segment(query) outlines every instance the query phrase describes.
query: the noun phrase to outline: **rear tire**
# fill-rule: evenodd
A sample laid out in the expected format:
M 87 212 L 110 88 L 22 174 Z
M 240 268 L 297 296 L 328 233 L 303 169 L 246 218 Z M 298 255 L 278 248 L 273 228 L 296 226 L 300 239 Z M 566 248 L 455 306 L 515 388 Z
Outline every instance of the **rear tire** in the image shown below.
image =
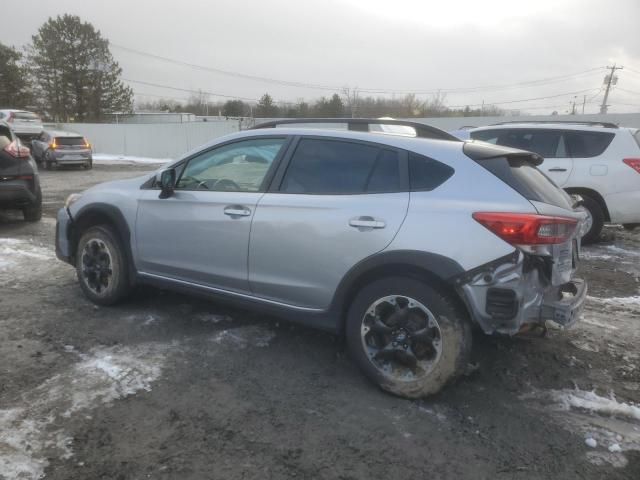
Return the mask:
M 22 210 L 23 214 L 24 220 L 28 222 L 36 222 L 41 220 L 42 214 L 42 204 L 38 204 L 28 207 L 27 207 Z
M 82 235 L 79 241 L 76 256 L 76 271 L 80 285 L 85 295 L 93 302 L 100 305 L 112 305 L 124 299 L 130 292 L 131 288 L 124 247 L 116 233 L 111 227 L 104 225 L 89 228 Z
M 600 236 L 605 220 L 605 216 L 604 211 L 599 202 L 587 195 L 581 194 L 583 201 L 583 206 L 591 216 L 592 222 L 591 227 L 582 238 L 582 244 L 588 244 L 596 242 Z
M 435 394 L 466 370 L 472 342 L 471 326 L 467 315 L 451 295 L 419 280 L 403 277 L 387 277 L 368 284 L 357 293 L 348 311 L 346 330 L 347 343 L 352 357 L 368 378 L 384 390 L 398 396 L 415 399 Z

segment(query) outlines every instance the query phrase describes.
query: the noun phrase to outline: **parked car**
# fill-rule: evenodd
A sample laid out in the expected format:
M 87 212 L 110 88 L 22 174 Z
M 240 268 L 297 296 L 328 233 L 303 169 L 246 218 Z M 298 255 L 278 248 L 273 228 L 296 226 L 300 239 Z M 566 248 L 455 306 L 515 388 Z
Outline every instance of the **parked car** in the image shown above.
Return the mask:
M 24 146 L 6 122 L 0 121 L 0 208 L 7 209 L 20 209 L 26 221 L 39 221 L 42 213 L 42 198 L 37 167 L 31 156 L 28 148 Z
M 88 169 L 92 169 L 92 151 L 91 146 L 86 138 L 76 133 L 63 131 L 49 130 L 44 130 L 37 138 L 32 141 L 33 154 L 36 160 L 43 165 L 46 170 L 54 167 L 71 165 L 82 166 Z
M 589 227 L 582 241 L 591 242 L 599 238 L 603 225 L 608 222 L 622 224 L 630 229 L 640 224 L 640 130 L 621 127 L 611 123 L 579 122 L 519 122 L 501 124 L 477 128 L 470 131 L 470 138 L 487 142 L 532 151 L 545 158 L 540 168 L 557 184 L 570 193 L 580 195 L 583 200 L 583 206 L 589 214 Z
M 345 334 L 351 354 L 367 376 L 383 389 L 412 399 L 435 393 L 467 368 L 473 322 L 487 333 L 513 334 L 549 319 L 571 326 L 580 314 L 587 291 L 585 282 L 574 277 L 586 213 L 573 210 L 572 199 L 535 168 L 542 160 L 537 154 L 509 148 L 461 141 L 443 131 L 425 125 L 389 120 L 341 119 L 350 130 L 294 128 L 294 121 L 271 122 L 209 143 L 153 175 L 106 183 L 69 197 L 57 217 L 56 251 L 59 258 L 75 266 L 82 292 L 97 305 L 117 304 L 139 283 L 201 294 L 278 314 L 310 326 Z M 368 131 L 372 125 L 412 126 L 417 138 Z M 304 123 L 329 121 L 325 119 L 304 119 Z
M 19 138 L 26 142 L 30 142 L 34 138 L 38 136 L 43 130 L 43 125 L 41 120 L 38 115 L 32 112 L 12 109 L 4 109 L 0 111 L 0 119 L 8 123 Z

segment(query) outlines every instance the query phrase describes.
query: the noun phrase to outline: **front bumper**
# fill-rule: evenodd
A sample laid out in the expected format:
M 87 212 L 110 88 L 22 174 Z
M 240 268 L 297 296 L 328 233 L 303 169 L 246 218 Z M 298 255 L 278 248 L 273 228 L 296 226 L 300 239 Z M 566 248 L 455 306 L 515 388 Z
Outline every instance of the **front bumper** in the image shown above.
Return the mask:
M 57 214 L 55 241 L 55 249 L 57 258 L 69 264 L 73 264 L 73 261 L 70 237 L 71 227 L 73 222 L 66 208 L 61 208 Z
M 498 333 L 513 335 L 518 332 L 523 325 L 533 323 L 544 324 L 548 319 L 565 326 L 569 327 L 577 321 L 581 314 L 587 294 L 587 285 L 584 280 L 575 278 L 559 285 L 553 285 L 550 276 L 545 274 L 543 261 L 539 258 L 533 258 L 521 252 L 517 251 L 512 255 L 481 268 L 477 269 L 456 281 L 457 287 L 466 303 L 473 318 L 487 334 Z

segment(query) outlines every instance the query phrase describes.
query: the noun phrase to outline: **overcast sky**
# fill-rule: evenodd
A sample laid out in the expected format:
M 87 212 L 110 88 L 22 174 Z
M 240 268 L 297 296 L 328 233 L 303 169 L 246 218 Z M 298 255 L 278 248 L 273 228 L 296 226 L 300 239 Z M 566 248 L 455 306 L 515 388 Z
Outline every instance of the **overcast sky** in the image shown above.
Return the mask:
M 76 14 L 95 25 L 112 44 L 112 53 L 124 70 L 123 78 L 188 90 L 201 90 L 236 97 L 257 98 L 267 91 L 277 100 L 294 101 L 303 97 L 309 101 L 346 86 L 367 90 L 406 92 L 463 89 L 476 89 L 470 92 L 448 91 L 445 102 L 450 106 L 485 103 L 537 113 L 566 112 L 574 95 L 581 105 L 583 95 L 587 95 L 586 113 L 596 112 L 602 99 L 603 67 L 616 62 L 626 68 L 618 73 L 618 85 L 610 96 L 611 112 L 640 111 L 640 0 L 481 0 L 470 1 L 386 0 L 169 0 L 19 0 L 6 6 L 0 41 L 21 48 L 50 16 L 66 13 Z M 132 53 L 117 45 L 197 65 L 281 81 L 324 86 L 329 88 L 298 87 L 195 69 Z M 137 99 L 151 100 L 161 96 L 183 100 L 190 93 L 130 82 Z M 496 89 L 475 87 L 502 86 L 553 78 L 537 84 Z M 538 99 L 525 102 L 500 103 L 523 99 Z

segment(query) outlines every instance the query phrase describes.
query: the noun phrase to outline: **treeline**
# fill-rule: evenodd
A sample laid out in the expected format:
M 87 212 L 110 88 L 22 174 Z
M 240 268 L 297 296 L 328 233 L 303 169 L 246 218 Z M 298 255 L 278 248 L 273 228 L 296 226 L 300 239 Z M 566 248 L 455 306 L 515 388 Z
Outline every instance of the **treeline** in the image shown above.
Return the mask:
M 491 105 L 480 108 L 450 108 L 445 105 L 445 94 L 436 94 L 422 101 L 413 94 L 393 98 L 382 97 L 362 96 L 356 92 L 346 90 L 328 97 L 322 97 L 311 102 L 301 99 L 296 102 L 276 102 L 270 94 L 265 93 L 258 102 L 249 102 L 240 100 L 210 101 L 206 94 L 194 94 L 187 101 L 182 102 L 171 99 L 162 99 L 136 103 L 136 108 L 141 111 L 152 112 L 176 112 L 191 113 L 202 116 L 220 116 L 228 118 L 247 117 L 267 118 L 370 117 L 374 118 L 387 116 L 401 118 L 413 118 L 454 116 L 467 117 L 489 115 L 499 116 L 506 114 L 503 110 Z
M 133 111 L 133 90 L 121 81 L 122 70 L 111 54 L 108 41 L 89 22 L 83 22 L 78 16 L 66 15 L 48 19 L 40 28 L 23 53 L 11 47 L 0 44 L 0 106 L 4 108 L 22 108 L 36 111 L 48 120 L 65 122 L 74 121 L 78 122 L 101 121 L 111 113 Z

